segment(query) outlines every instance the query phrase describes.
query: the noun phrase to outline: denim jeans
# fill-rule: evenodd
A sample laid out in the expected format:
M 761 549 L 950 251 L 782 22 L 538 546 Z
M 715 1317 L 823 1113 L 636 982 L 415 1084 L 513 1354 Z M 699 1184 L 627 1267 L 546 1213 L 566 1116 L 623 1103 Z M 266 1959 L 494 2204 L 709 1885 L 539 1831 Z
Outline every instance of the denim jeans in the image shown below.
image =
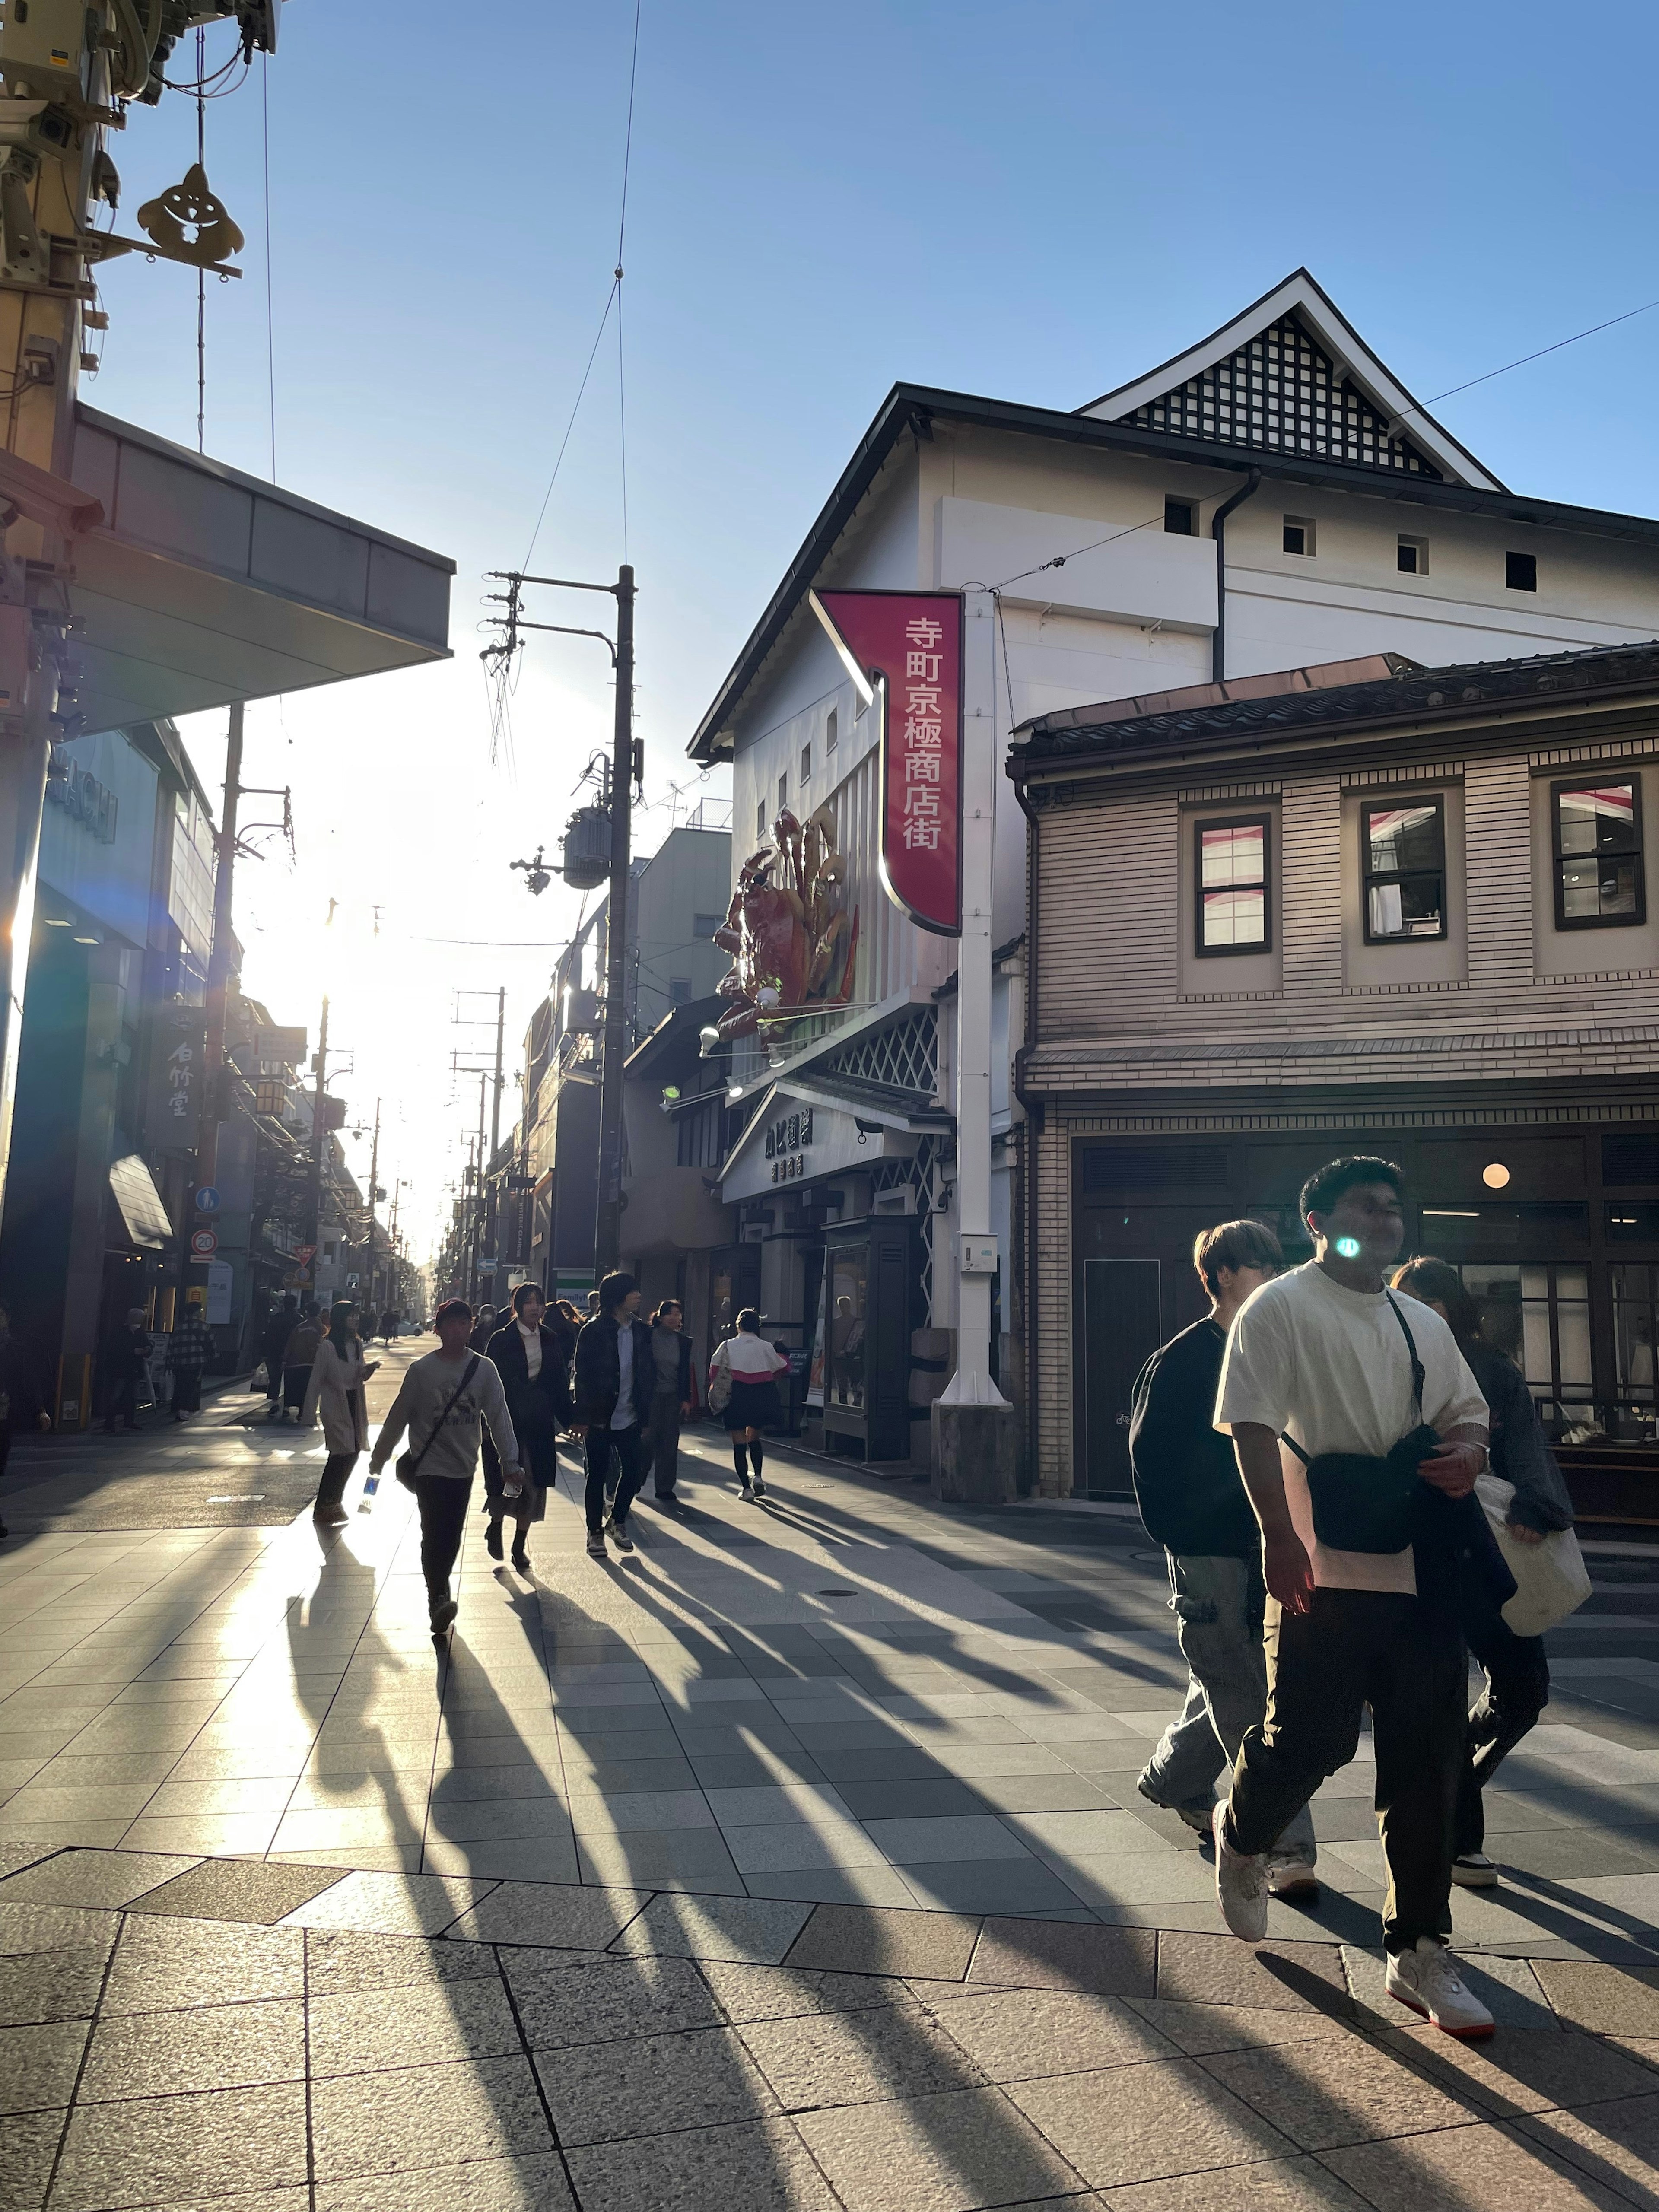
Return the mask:
M 1211 1803 L 1217 1777 L 1233 1764 L 1246 1731 L 1261 1724 L 1266 1709 L 1267 1682 L 1263 1643 L 1264 1588 L 1259 1565 L 1231 1556 L 1166 1554 L 1180 1648 L 1190 1671 L 1184 1710 L 1165 1731 L 1140 1778 L 1148 1794 L 1159 1804 L 1177 1808 Z M 1273 1858 L 1314 1866 L 1317 1854 L 1310 1814 L 1304 1804 L 1291 1819 L 1272 1849 Z

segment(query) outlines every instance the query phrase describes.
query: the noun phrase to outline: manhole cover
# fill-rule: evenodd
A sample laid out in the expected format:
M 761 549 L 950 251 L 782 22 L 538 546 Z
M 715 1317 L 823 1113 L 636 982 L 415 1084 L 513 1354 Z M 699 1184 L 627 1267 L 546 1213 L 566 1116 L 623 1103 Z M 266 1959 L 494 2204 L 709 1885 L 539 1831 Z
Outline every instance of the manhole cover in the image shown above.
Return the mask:
M 856 1591 L 850 1589 L 830 1588 L 818 1590 L 816 1594 L 822 1596 L 833 1597 L 853 1596 L 857 1595 Z

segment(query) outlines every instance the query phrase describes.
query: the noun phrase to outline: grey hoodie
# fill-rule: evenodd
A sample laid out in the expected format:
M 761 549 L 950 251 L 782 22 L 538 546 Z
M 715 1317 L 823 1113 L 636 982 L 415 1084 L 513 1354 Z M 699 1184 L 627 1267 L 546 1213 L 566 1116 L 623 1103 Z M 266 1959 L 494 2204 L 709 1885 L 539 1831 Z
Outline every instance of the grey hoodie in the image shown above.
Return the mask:
M 391 1456 L 406 1428 L 412 1450 L 422 1454 L 417 1474 L 469 1481 L 475 1473 L 479 1450 L 481 1418 L 489 1424 L 491 1438 L 505 1472 L 519 1472 L 520 1451 L 498 1370 L 488 1358 L 468 1352 L 459 1361 L 434 1351 L 410 1366 L 371 1455 L 371 1467 L 377 1472 Z M 472 1360 L 476 1359 L 476 1371 L 446 1416 L 444 1409 Z

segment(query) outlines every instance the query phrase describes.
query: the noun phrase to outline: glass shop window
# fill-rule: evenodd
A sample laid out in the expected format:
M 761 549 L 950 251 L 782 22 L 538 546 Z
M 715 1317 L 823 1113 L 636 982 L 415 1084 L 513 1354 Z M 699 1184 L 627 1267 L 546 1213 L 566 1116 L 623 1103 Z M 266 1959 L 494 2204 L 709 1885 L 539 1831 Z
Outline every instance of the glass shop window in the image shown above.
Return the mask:
M 866 1402 L 866 1322 L 867 1303 L 867 1249 L 861 1245 L 833 1251 L 830 1256 L 830 1279 L 826 1350 L 828 1354 L 827 1403 L 854 1410 L 863 1409 Z
M 1650 1265 L 1620 1264 L 1609 1269 L 1613 1298 L 1614 1369 L 1619 1402 L 1616 1411 L 1616 1431 L 1620 1437 L 1651 1442 L 1659 1437 L 1659 1399 L 1656 1393 L 1656 1346 L 1659 1345 L 1659 1269 Z
M 1559 930 L 1642 924 L 1646 919 L 1639 776 L 1602 782 L 1559 782 L 1552 785 L 1555 921 Z
M 1361 809 L 1361 834 L 1364 938 L 1369 945 L 1444 939 L 1446 933 L 1444 801 L 1437 796 L 1427 799 L 1388 801 Z
M 1199 821 L 1194 824 L 1196 898 L 1195 951 L 1200 956 L 1232 955 L 1271 951 L 1271 816 L 1261 814 L 1219 821 Z
M 1515 1361 L 1531 1390 L 1547 1432 L 1558 1441 L 1576 1442 L 1602 1431 L 1592 1400 L 1590 1316 L 1588 1270 L 1584 1267 L 1466 1262 L 1458 1271 L 1478 1310 L 1481 1334 Z

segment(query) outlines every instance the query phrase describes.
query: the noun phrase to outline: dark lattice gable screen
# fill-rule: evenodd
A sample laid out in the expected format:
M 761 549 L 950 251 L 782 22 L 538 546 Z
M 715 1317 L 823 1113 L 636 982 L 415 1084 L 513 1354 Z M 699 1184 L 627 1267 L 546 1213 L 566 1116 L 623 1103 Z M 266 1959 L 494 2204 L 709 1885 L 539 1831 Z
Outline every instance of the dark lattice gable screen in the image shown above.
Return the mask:
M 1195 378 L 1121 419 L 1146 429 L 1260 450 L 1291 452 L 1441 480 L 1441 473 L 1403 434 L 1389 432 L 1386 420 L 1314 341 L 1291 313 Z

